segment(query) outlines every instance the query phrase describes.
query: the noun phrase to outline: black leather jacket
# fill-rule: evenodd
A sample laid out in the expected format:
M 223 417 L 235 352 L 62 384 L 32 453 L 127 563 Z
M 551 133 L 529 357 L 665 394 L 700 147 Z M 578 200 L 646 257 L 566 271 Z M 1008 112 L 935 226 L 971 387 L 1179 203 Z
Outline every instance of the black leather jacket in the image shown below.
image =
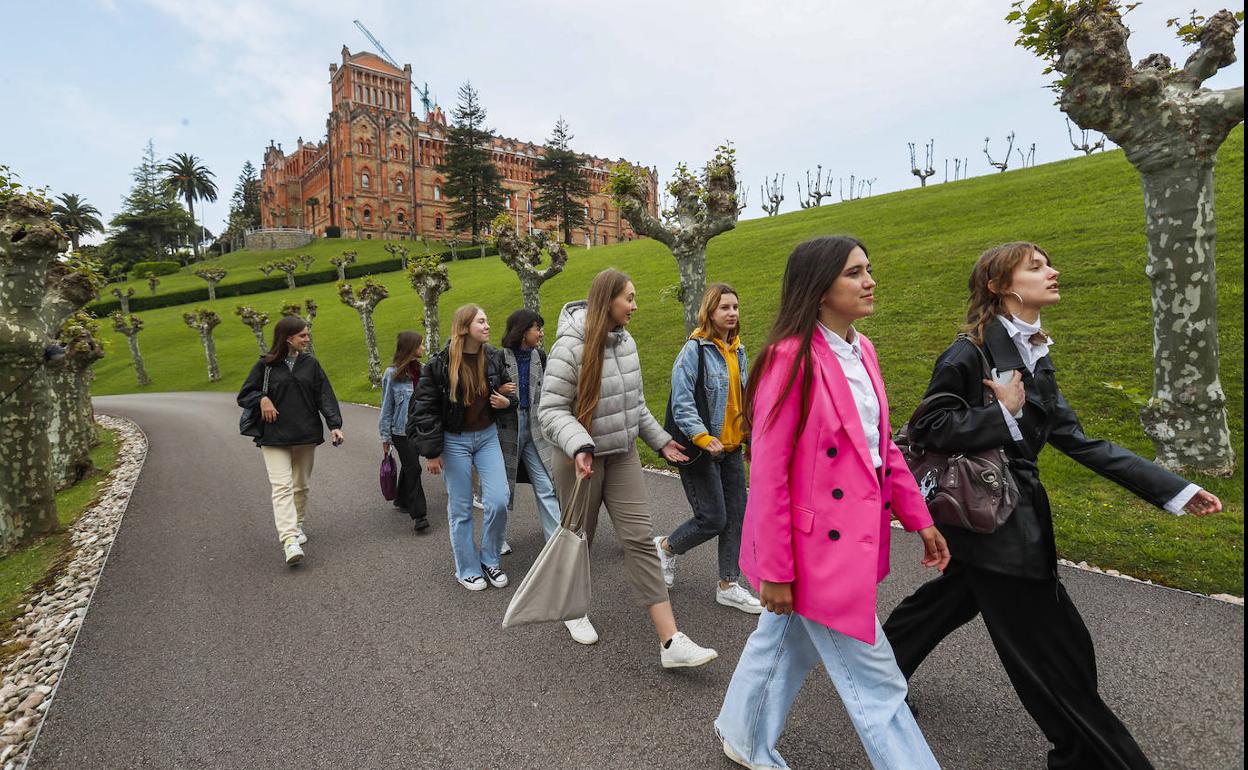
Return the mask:
M 322 417 L 330 429 L 340 429 L 343 423 L 338 402 L 328 378 L 318 360 L 310 354 L 301 353 L 297 357 L 292 371 L 282 360 L 270 366 L 268 396 L 278 411 L 277 421 L 270 423 L 261 422 L 262 435 L 254 440 L 257 446 L 292 446 L 324 443 Z M 248 409 L 257 407 L 262 397 L 264 374 L 266 365 L 261 357 L 252 368 L 236 399 L 239 406 Z
M 972 407 L 933 408 L 910 429 L 914 441 L 941 451 L 972 451 L 1004 445 L 1020 490 L 1019 505 L 1010 519 L 993 534 L 981 535 L 962 528 L 940 525 L 954 559 L 969 565 L 1026 578 L 1049 578 L 1056 574 L 1056 554 L 1051 509 L 1035 461 L 1046 443 L 1160 508 L 1186 487 L 1186 480 L 1111 442 L 1086 437 L 1077 415 L 1059 391 L 1052 362 L 1047 355 L 1036 363 L 1034 373 L 1028 373 L 1018 351 L 1002 324 L 993 322 L 986 330 L 984 351 L 991 365 L 1000 371 L 1017 370 L 1022 372 L 1026 396 L 1022 417 L 1017 420 L 1024 441 L 1014 442 L 999 404 L 984 405 L 981 362 L 970 340 L 957 340 L 938 358 L 926 395 L 947 391 L 961 395 Z
M 462 402 L 450 400 L 448 367 L 449 349 L 445 348 L 436 354 L 422 367 L 421 375 L 409 404 L 406 434 L 409 440 L 414 442 L 418 452 L 426 458 L 440 457 L 443 449 L 443 436 L 445 432 L 458 433 L 463 432 L 464 408 Z M 496 391 L 512 380 L 501 351 L 487 344 L 481 349 L 486 358 L 486 371 L 489 391 Z M 500 411 L 489 404 L 486 409 L 494 422 L 500 413 L 516 410 L 519 398 L 513 393 L 508 395 L 509 407 Z

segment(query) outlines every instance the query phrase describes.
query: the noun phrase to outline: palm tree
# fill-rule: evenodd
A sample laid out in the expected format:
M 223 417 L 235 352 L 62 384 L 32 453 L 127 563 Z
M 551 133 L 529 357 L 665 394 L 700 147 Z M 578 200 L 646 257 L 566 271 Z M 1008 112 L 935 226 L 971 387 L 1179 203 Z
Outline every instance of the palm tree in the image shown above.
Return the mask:
M 164 182 L 168 189 L 185 200 L 189 212 L 193 221 L 195 216 L 193 205 L 195 200 L 206 200 L 211 202 L 217 200 L 217 187 L 213 179 L 215 175 L 193 155 L 185 153 L 176 153 L 160 166 L 159 170 L 166 174 Z M 200 256 L 199 242 L 202 238 L 193 242 L 194 257 L 198 260 Z
M 53 207 L 52 218 L 70 238 L 73 252 L 79 250 L 80 238 L 93 232 L 103 232 L 105 228 L 98 217 L 101 213 L 97 208 L 83 199 L 78 194 L 66 193 L 59 196 Z

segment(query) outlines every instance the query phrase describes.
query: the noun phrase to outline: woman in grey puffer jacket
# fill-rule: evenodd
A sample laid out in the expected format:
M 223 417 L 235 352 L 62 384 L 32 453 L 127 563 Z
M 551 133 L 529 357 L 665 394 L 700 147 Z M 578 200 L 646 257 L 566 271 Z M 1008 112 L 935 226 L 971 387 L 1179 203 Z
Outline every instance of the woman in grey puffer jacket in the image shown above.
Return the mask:
M 588 300 L 568 303 L 561 312 L 556 339 L 548 358 L 537 417 L 544 437 L 554 445 L 553 472 L 562 510 L 569 510 L 578 478 L 589 487 L 586 514 L 586 534 L 591 546 L 599 509 L 604 503 L 624 548 L 626 573 L 633 591 L 647 608 L 662 642 L 661 663 L 665 668 L 699 666 L 717 657 L 715 650 L 701 647 L 677 629 L 655 548 L 642 471 L 635 441 L 639 437 L 670 461 L 687 459 L 646 407 L 637 347 L 625 328 L 636 308 L 634 285 L 625 274 L 610 268 L 598 274 L 591 284 Z M 599 637 L 587 617 L 565 622 L 575 642 L 594 644 Z

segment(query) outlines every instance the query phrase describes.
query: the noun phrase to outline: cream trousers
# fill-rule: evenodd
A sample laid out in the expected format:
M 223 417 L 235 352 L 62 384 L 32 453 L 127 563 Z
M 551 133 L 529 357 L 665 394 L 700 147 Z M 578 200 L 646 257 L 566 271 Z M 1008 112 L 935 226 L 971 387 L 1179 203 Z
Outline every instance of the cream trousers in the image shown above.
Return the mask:
M 285 543 L 287 539 L 296 536 L 298 527 L 302 525 L 305 516 L 309 480 L 312 472 L 316 444 L 290 446 L 265 446 L 261 447 L 272 490 L 274 520 L 280 541 Z

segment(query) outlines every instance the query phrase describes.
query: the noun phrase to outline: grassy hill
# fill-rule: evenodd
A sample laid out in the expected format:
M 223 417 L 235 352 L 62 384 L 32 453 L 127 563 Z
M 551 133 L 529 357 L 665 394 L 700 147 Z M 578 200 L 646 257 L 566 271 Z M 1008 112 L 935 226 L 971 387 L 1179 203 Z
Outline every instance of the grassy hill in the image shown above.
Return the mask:
M 1136 400 L 1151 389 L 1151 329 L 1142 197 L 1138 176 L 1118 151 L 746 222 L 712 242 L 708 256 L 708 278 L 732 283 L 740 291 L 745 342 L 756 351 L 776 311 L 779 280 L 787 253 L 800 241 L 819 234 L 852 233 L 868 244 L 879 285 L 876 314 L 859 325 L 878 347 L 897 424 L 904 420 L 925 389 L 933 360 L 951 340 L 962 317 L 969 267 L 983 248 L 1009 240 L 1029 240 L 1045 245 L 1062 275 L 1064 302 L 1044 316 L 1056 340 L 1052 354 L 1066 395 L 1080 412 L 1087 430 L 1149 456 L 1152 447 L 1138 423 Z M 1041 461 L 1054 506 L 1061 555 L 1181 587 L 1243 595 L 1243 470 L 1230 479 L 1202 481 L 1226 502 L 1229 512 L 1202 520 L 1161 514 L 1052 450 Z M 640 308 L 630 328 L 640 343 L 651 411 L 661 413 L 667 395 L 671 361 L 683 341 L 681 309 L 675 299 L 660 300 L 660 292 L 678 282 L 674 261 L 660 243 L 639 241 L 573 253 L 566 270 L 543 288 L 543 307 L 551 332 L 563 301 L 584 297 L 590 278 L 605 266 L 619 267 L 634 277 Z M 1239 460 L 1243 462 L 1243 127 L 1235 131 L 1220 153 L 1217 181 L 1219 298 L 1223 381 Z M 197 335 L 183 324 L 179 307 L 141 313 L 148 327 L 139 337 L 154 390 L 236 390 L 258 353 L 252 332 L 232 315 L 236 299 L 214 303 L 224 321 L 215 333 L 224 381 L 210 386 Z M 248 303 L 275 316 L 283 300 L 314 296 L 322 308 L 313 329 L 316 349 L 342 399 L 377 404 L 380 396 L 368 386 L 359 317 L 338 301 L 332 284 L 247 296 Z M 456 306 L 471 301 L 487 308 L 497 340 L 507 314 L 521 304 L 518 280 L 496 257 L 451 264 L 452 289 L 440 303 L 444 330 Z M 421 303 L 400 272 L 378 276 L 392 292 L 375 314 L 384 360 L 397 330 L 420 327 Z M 108 356 L 97 364 L 96 394 L 136 391 L 125 339 L 109 331 L 105 335 Z M 353 440 L 378 440 L 370 433 Z

